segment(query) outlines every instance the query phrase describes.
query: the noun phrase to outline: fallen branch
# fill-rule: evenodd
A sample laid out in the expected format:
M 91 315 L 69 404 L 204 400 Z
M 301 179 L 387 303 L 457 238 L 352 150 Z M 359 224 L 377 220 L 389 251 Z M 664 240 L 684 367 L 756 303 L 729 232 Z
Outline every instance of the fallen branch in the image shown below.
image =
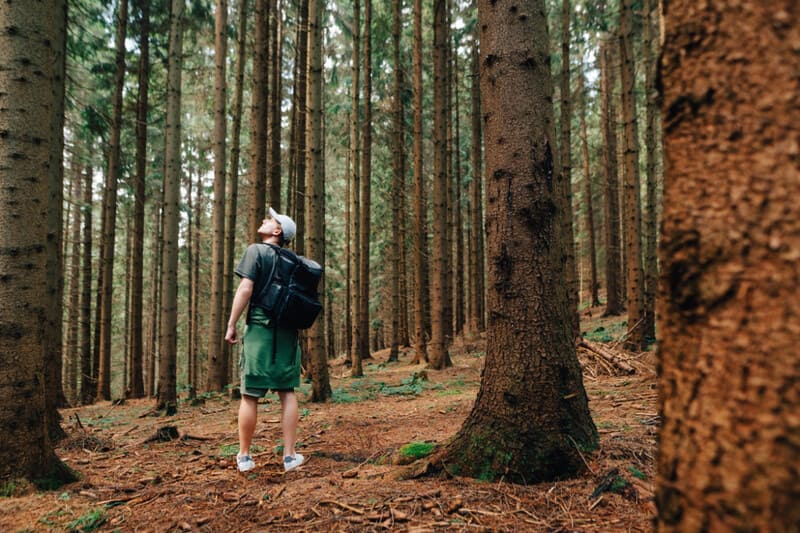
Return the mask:
M 608 349 L 600 345 L 584 339 L 579 342 L 579 346 L 604 360 L 605 362 L 609 363 L 622 372 L 629 374 L 634 374 L 636 371 L 633 366 L 622 360 L 623 359 Z
M 346 510 L 353 512 L 359 515 L 363 515 L 366 513 L 362 510 L 337 501 L 331 500 L 326 500 L 324 501 L 320 501 L 319 504 L 325 504 L 334 505 Z

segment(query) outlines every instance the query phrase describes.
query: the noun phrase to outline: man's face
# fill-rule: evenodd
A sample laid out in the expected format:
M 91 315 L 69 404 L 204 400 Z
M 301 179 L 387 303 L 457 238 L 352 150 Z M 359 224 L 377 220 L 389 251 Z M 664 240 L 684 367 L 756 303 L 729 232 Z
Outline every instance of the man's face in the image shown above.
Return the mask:
M 272 236 L 276 230 L 281 228 L 280 224 L 274 219 L 268 216 L 263 221 L 257 232 L 258 234 L 268 236 Z

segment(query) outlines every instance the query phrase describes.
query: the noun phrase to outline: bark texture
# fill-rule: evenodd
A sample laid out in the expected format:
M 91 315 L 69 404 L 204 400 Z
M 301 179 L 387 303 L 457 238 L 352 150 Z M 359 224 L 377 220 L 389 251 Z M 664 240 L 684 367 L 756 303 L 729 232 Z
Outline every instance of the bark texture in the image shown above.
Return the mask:
M 563 253 L 554 177 L 558 171 L 554 148 L 551 74 L 548 59 L 548 41 L 544 0 L 508 1 L 482 0 L 478 3 L 481 46 L 481 87 L 486 139 L 488 292 L 489 317 L 485 368 L 478 397 L 468 418 L 445 452 L 444 463 L 449 471 L 483 479 L 502 477 L 515 482 L 528 483 L 571 476 L 584 468 L 578 449 L 594 449 L 599 439 L 590 415 L 574 346 L 565 285 L 566 275 L 562 261 Z
M 660 363 L 659 400 L 662 417 L 656 498 L 659 531 L 796 531 L 800 520 L 800 397 L 797 340 L 800 329 L 800 209 L 797 199 L 800 188 L 800 102 L 798 98 L 800 6 L 792 0 L 709 4 L 682 0 L 671 2 L 664 14 L 666 36 L 660 68 L 665 151 L 665 204 L 660 257 L 662 266 L 657 307 Z

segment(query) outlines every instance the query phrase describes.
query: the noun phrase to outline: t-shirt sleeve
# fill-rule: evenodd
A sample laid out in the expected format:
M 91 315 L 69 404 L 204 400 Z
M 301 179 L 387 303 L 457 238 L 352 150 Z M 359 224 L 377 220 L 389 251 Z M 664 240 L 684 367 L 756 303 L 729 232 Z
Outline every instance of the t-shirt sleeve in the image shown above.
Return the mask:
M 261 271 L 261 261 L 259 261 L 259 251 L 256 244 L 251 244 L 246 250 L 244 255 L 235 270 L 235 274 L 242 278 L 246 278 L 256 282 L 259 279 L 259 275 Z

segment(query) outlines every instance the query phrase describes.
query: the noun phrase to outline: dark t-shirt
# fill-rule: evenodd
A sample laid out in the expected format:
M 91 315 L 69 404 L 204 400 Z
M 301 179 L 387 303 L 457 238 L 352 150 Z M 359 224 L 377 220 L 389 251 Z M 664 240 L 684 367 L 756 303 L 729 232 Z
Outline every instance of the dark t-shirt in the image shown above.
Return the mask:
M 240 277 L 252 280 L 254 284 L 253 296 L 260 294 L 261 290 L 268 279 L 276 254 L 270 245 L 261 243 L 250 244 L 235 270 L 235 274 Z

